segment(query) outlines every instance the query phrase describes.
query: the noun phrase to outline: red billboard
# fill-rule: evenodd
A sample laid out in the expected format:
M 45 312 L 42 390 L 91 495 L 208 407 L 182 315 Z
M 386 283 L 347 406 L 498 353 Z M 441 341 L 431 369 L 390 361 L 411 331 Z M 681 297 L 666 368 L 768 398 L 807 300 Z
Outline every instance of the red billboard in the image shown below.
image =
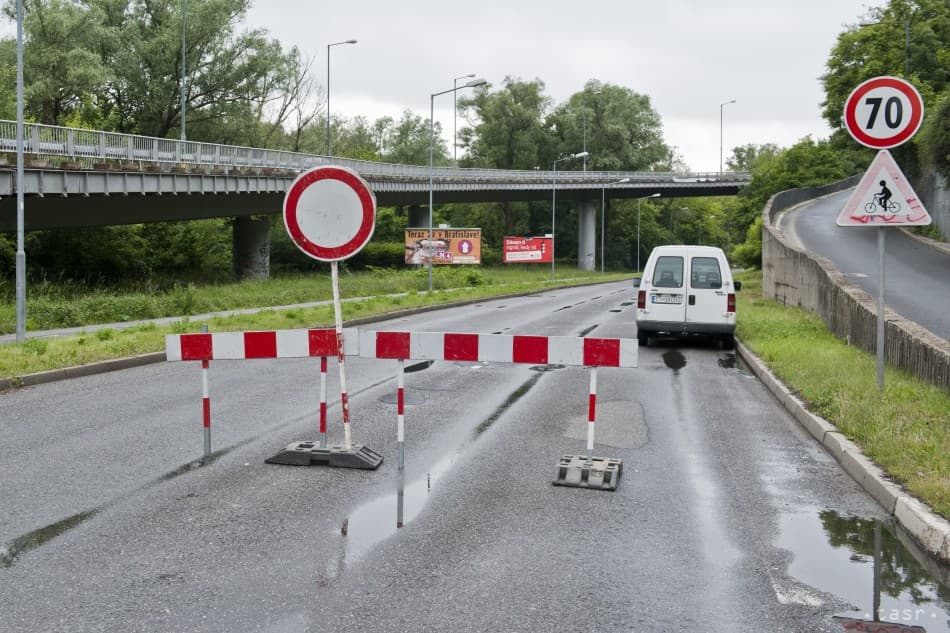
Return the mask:
M 503 242 L 503 263 L 552 263 L 552 237 L 504 237 Z

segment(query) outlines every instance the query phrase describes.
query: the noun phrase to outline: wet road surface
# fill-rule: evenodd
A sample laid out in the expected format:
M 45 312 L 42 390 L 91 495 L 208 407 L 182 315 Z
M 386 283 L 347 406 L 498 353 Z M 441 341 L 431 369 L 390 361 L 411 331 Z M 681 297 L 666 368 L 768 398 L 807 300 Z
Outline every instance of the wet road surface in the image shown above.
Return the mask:
M 640 350 L 639 369 L 600 369 L 595 454 L 625 460 L 617 492 L 552 486 L 562 454 L 583 454 L 586 434 L 588 370 L 442 361 L 406 374 L 406 471 L 395 470 L 395 361 L 347 360 L 355 440 L 385 455 L 377 472 L 271 466 L 262 461 L 293 440 L 316 438 L 318 361 L 212 362 L 211 387 L 215 460 L 201 467 L 200 371 L 196 363 L 169 363 L 0 393 L 0 415 L 5 441 L 0 451 L 0 621 L 11 631 L 560 631 L 841 631 L 845 617 L 870 620 L 879 601 L 878 617 L 931 631 L 949 631 L 950 595 L 943 570 L 905 548 L 881 510 L 787 414 L 731 353 L 700 341 L 664 342 Z M 554 291 L 520 299 L 503 299 L 381 323 L 377 329 L 635 337 L 631 288 L 625 283 Z M 339 412 L 331 407 L 331 442 L 339 438 Z M 874 584 L 876 550 L 880 582 Z
M 921 325 L 942 338 L 950 339 L 950 257 L 909 237 L 895 227 L 887 229 L 885 243 L 885 302 L 888 308 Z M 783 221 L 808 252 L 826 258 L 855 285 L 864 289 L 876 300 L 879 295 L 877 229 L 869 227 L 838 227 L 835 220 L 853 191 L 848 190 L 805 204 L 788 215 Z

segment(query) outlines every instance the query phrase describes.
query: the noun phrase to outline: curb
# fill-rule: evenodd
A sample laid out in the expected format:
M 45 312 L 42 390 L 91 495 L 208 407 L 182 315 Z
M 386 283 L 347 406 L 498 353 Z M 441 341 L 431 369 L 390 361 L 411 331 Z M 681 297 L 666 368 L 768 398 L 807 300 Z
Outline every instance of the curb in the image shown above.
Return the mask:
M 804 403 L 777 378 L 758 356 L 737 340 L 736 351 L 757 377 L 790 414 L 810 433 L 854 480 L 888 512 L 896 521 L 925 551 L 943 564 L 950 564 L 950 522 L 935 514 L 931 509 L 888 478 L 885 472 L 862 453 L 859 447 L 840 433 L 834 425 L 806 409 Z

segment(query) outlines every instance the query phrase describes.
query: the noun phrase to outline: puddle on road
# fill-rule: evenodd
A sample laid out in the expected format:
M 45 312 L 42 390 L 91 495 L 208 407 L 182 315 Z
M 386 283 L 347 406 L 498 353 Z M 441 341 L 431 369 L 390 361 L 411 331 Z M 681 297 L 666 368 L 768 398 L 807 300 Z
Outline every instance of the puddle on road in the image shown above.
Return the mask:
M 736 354 L 728 354 L 719 358 L 717 362 L 718 362 L 719 367 L 727 369 L 735 369 L 737 365 L 736 358 Z
M 686 359 L 684 355 L 677 350 L 671 350 L 663 353 L 662 356 L 663 360 L 667 367 L 676 371 L 686 366 Z
M 396 472 L 395 492 L 377 498 L 358 507 L 350 516 L 343 520 L 340 530 L 340 557 L 328 567 L 327 571 L 331 578 L 337 577 L 347 565 L 360 559 L 379 543 L 392 536 L 405 525 L 415 519 L 422 510 L 434 485 L 449 472 L 454 464 L 475 441 L 506 411 L 531 390 L 541 377 L 540 373 L 531 377 L 510 394 L 500 406 L 474 429 L 470 436 L 455 450 L 438 458 L 425 474 L 407 483 L 404 472 Z
M 920 562 L 902 543 L 891 526 L 872 519 L 843 515 L 831 510 L 813 511 L 788 514 L 781 519 L 781 535 L 777 545 L 792 552 L 794 557 L 788 568 L 787 575 L 824 593 L 832 594 L 854 606 L 854 610 L 838 613 L 834 619 L 842 631 L 847 630 L 930 633 L 950 633 L 950 570 L 927 558 Z
M 91 510 L 76 514 L 60 521 L 38 529 L 17 538 L 5 545 L 0 547 L 0 568 L 8 568 L 12 566 L 20 555 L 43 545 L 66 532 L 97 514 L 98 510 Z

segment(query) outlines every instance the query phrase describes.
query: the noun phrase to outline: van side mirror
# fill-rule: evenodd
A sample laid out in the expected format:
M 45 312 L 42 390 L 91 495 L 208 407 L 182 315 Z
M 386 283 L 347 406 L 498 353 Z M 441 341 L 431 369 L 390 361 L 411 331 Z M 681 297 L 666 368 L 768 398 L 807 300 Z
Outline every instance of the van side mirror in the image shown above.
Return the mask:
M 735 291 L 740 291 L 742 285 L 741 281 L 734 281 L 733 283 Z
M 632 281 L 632 284 L 634 288 L 639 288 L 641 284 L 642 278 L 640 277 L 634 277 Z

